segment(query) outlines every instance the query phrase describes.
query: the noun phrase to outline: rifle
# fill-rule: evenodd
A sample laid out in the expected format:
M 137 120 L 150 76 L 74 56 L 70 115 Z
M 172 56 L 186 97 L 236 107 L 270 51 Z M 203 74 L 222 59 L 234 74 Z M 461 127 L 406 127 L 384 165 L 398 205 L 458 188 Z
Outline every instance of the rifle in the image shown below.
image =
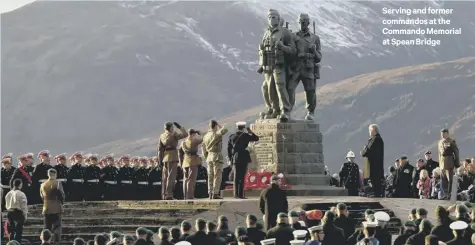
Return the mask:
M 315 21 L 313 21 L 313 32 L 316 36 L 316 34 Z
M 285 22 L 285 28 L 288 29 L 289 23 L 287 22 Z
M 313 69 L 315 69 L 314 72 L 315 73 L 314 76 L 314 81 L 316 85 L 317 79 L 320 79 L 320 66 L 318 63 L 317 66 Z M 313 32 L 315 36 L 316 34 L 316 32 L 315 21 L 313 21 Z

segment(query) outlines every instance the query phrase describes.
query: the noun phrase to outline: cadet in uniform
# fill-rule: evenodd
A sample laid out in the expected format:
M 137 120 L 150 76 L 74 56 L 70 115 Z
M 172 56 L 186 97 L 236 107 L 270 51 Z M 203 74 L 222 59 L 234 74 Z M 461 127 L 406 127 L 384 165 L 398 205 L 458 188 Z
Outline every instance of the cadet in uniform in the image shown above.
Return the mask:
M 11 155 L 7 155 L 2 157 L 2 162 L 1 175 L 2 200 L 1 205 L 2 203 L 1 210 L 2 212 L 5 211 L 5 198 L 6 194 L 11 190 L 10 182 L 16 168 L 12 166 L 12 153 Z
M 247 167 L 251 160 L 249 151 L 247 149 L 250 142 L 257 142 L 260 138 L 255 134 L 253 133 L 249 127 L 247 127 L 247 132 L 244 131 L 246 127 L 246 122 L 236 122 L 237 132 L 229 137 L 227 153 L 228 151 L 228 158 L 231 162 L 234 168 L 234 197 L 240 199 L 244 199 L 244 181 L 247 170 Z
M 162 171 L 161 167 L 155 159 L 152 159 L 152 165 L 150 169 L 149 170 L 148 178 L 151 188 L 150 193 L 148 196 L 150 200 L 159 200 L 161 199 L 162 181 Z
M 88 201 L 96 201 L 100 200 L 102 196 L 101 179 L 102 171 L 98 165 L 98 157 L 96 154 L 92 154 L 88 157 L 89 163 L 89 165 L 85 167 L 84 172 L 84 181 L 87 192 L 85 196 L 85 200 Z
M 177 147 L 180 140 L 186 138 L 188 134 L 185 128 L 184 128 L 176 122 L 166 122 L 164 126 L 165 132 L 160 135 L 158 145 L 158 155 L 159 161 L 162 166 L 162 200 L 173 200 L 173 196 L 176 178 L 177 170 L 177 164 L 179 161 L 179 159 Z M 175 131 L 174 126 L 180 130 L 180 132 Z
M 267 238 L 276 238 L 276 243 L 279 244 L 289 244 L 291 240 L 295 239 L 293 233 L 295 229 L 291 228 L 289 224 L 288 223 L 288 217 L 286 213 L 279 213 L 277 216 L 277 225 L 271 229 L 267 231 Z
M 455 221 L 450 224 L 450 229 L 452 229 L 455 237 L 453 240 L 447 242 L 446 244 L 449 245 L 466 245 L 471 243 L 472 242 L 468 239 L 466 239 L 470 237 L 464 237 L 464 231 L 468 228 L 468 224 L 466 222 L 462 221 Z
M 136 168 L 134 174 L 133 178 L 136 184 L 135 199 L 136 200 L 146 200 L 148 195 L 149 195 L 149 191 L 148 187 L 149 187 L 148 175 L 147 162 L 146 158 L 140 158 L 139 161 L 140 165 L 139 168 Z
M 300 30 L 295 35 L 296 40 L 295 40 L 297 51 L 297 61 L 296 70 L 294 73 L 287 86 L 288 90 L 290 106 L 293 107 L 295 103 L 296 88 L 301 80 L 304 87 L 306 98 L 306 104 L 307 114 L 305 119 L 310 120 L 314 120 L 314 113 L 316 106 L 317 99 L 316 98 L 316 80 L 319 79 L 319 68 L 318 64 L 322 59 L 320 39 L 317 35 L 311 33 L 309 29 L 310 19 L 308 14 L 300 14 L 298 19 Z
M 269 9 L 268 14 L 268 29 L 265 33 L 261 43 L 259 46 L 259 68 L 258 72 L 263 72 L 265 77 L 266 82 L 269 88 L 272 88 L 274 81 L 278 97 L 279 107 L 273 109 L 272 115 L 267 115 L 267 118 L 274 118 L 277 116 L 280 120 L 284 122 L 288 120 L 290 116 L 291 105 L 289 100 L 289 96 L 287 86 L 287 66 L 285 56 L 293 56 L 296 52 L 295 44 L 291 33 L 285 30 L 280 25 L 280 15 L 277 10 Z M 269 94 L 269 96 L 274 96 L 276 95 Z
M 319 226 L 314 226 L 309 228 L 308 230 L 311 236 L 310 240 L 309 240 L 304 244 L 307 245 L 321 245 L 324 238 L 323 227 L 323 225 L 317 225 Z
M 340 185 L 341 187 L 345 187 L 348 191 L 348 195 L 351 196 L 359 196 L 360 182 L 359 169 L 358 165 L 354 162 L 355 156 L 354 152 L 350 151 L 349 150 L 346 157 L 348 161 L 342 165 L 341 169 L 339 173 L 340 181 Z
M 202 163 L 202 158 L 198 155 L 199 145 L 203 142 L 203 138 L 200 132 L 191 128 L 188 133 L 188 137 L 182 142 L 181 150 L 182 148 L 184 155 L 182 163 L 183 175 L 184 179 L 183 188 L 184 199 L 186 200 L 195 198 L 195 190 L 198 171 L 198 165 Z M 210 167 L 208 164 L 208 168 Z
M 114 159 L 112 155 L 106 155 L 104 158 L 105 163 L 105 167 L 102 170 L 103 175 L 102 180 L 103 178 L 104 194 L 104 200 L 117 200 L 118 198 L 118 182 L 117 182 L 119 170 L 115 165 L 114 167 Z
M 209 197 L 208 192 L 208 184 L 207 186 L 208 177 L 207 172 L 208 174 L 207 168 L 200 163 L 198 166 L 198 171 L 196 183 L 195 193 L 195 197 L 198 198 L 205 198 Z
M 223 136 L 228 132 L 227 128 L 218 124 L 216 120 L 210 120 L 209 130 L 204 136 L 203 140 L 202 149 L 203 155 L 206 160 L 208 169 L 208 191 L 210 199 L 222 199 L 219 194 L 220 194 L 222 177 L 223 165 L 224 159 L 222 153 Z
M 52 167 L 56 170 L 57 174 L 57 178 L 56 180 L 62 184 L 65 194 L 68 193 L 67 179 L 68 175 L 69 168 L 66 165 L 66 161 L 67 161 L 65 152 L 54 157 L 55 160 L 57 164 L 54 166 Z
M 378 226 L 376 230 L 376 237 L 381 245 L 385 245 L 386 244 L 390 245 L 393 244 L 392 241 L 392 236 L 386 227 L 388 222 L 390 221 L 390 217 L 388 213 L 381 211 L 379 211 L 374 214 L 375 220 L 378 224 Z
M 48 150 L 44 150 L 44 151 L 39 152 L 37 158 L 39 159 L 40 163 L 36 166 L 34 168 L 32 178 L 32 184 L 33 194 L 32 192 L 33 198 L 32 196 L 33 201 L 34 202 L 30 204 L 36 204 L 41 203 L 40 190 L 40 185 L 48 180 L 48 170 L 53 167 L 50 164 L 50 154 Z
M 126 194 L 124 195 L 118 195 L 119 200 L 133 200 L 131 197 L 130 193 L 132 193 L 134 188 L 133 183 L 133 178 L 134 168 L 130 166 L 130 157 L 127 155 L 123 156 L 119 159 L 121 166 L 118 173 L 118 182 L 120 183 L 119 188 L 120 188 L 120 192 Z
M 363 224 L 365 237 L 357 243 L 357 245 L 376 244 L 387 245 L 382 243 L 375 238 L 375 237 L 378 224 L 377 222 L 362 222 Z
M 13 175 L 10 180 L 10 187 L 13 187 L 13 183 L 15 179 L 21 179 L 22 181 L 22 190 L 25 194 L 27 196 L 28 202 L 29 203 L 33 202 L 32 201 L 33 194 L 32 183 L 33 167 L 29 164 L 33 163 L 29 160 L 28 161 L 28 156 L 24 155 L 22 155 L 18 157 L 19 164 L 18 162 L 19 167 L 14 170 Z
M 68 193 L 66 193 L 66 197 L 68 201 L 83 201 L 85 192 L 84 187 L 84 167 L 82 166 L 83 158 L 82 153 L 76 151 L 70 158 L 72 165 L 68 173 L 67 177 Z

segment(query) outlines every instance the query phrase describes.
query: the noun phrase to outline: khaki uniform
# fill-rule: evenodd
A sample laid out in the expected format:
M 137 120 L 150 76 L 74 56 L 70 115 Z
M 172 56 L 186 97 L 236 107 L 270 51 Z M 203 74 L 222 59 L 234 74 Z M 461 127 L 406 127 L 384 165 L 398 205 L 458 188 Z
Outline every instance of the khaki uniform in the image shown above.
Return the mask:
M 322 60 L 320 38 L 313 33 L 300 31 L 295 34 L 295 39 L 297 50 L 297 62 L 296 67 L 287 87 L 289 95 L 289 100 L 292 108 L 295 104 L 295 99 L 296 89 L 300 81 L 302 81 L 304 87 L 306 98 L 306 108 L 309 113 L 314 113 L 316 106 L 316 81 L 319 77 L 318 63 Z M 315 45 L 316 49 L 312 49 L 313 45 Z
M 274 113 L 286 114 L 289 117 L 291 106 L 287 89 L 287 67 L 288 65 L 285 60 L 285 57 L 295 55 L 296 48 L 295 47 L 295 43 L 290 32 L 282 27 L 278 26 L 273 28 L 269 27 L 265 33 L 259 48 L 259 66 L 263 68 L 264 75 L 268 90 L 263 90 L 263 94 L 264 98 L 268 97 L 270 101 L 267 103 L 273 107 Z M 280 49 L 276 48 L 276 43 L 280 41 L 285 45 Z M 274 105 L 276 103 L 275 98 L 275 91 L 277 94 L 278 106 Z
M 177 146 L 178 146 L 179 140 L 183 139 L 189 135 L 184 127 L 174 130 L 180 130 L 180 132 L 175 131 L 171 132 L 171 133 L 167 131 L 161 134 L 159 138 L 159 143 L 158 150 L 160 155 L 159 160 L 163 163 L 162 176 L 162 196 L 163 200 L 173 198 L 173 193 L 176 179 L 177 171 L 177 164 L 179 161 Z
M 450 138 L 446 138 L 448 139 L 443 139 L 439 140 L 438 145 L 439 162 L 439 166 L 441 170 L 441 177 L 442 187 L 444 191 L 445 195 L 451 194 L 450 193 L 452 185 L 455 165 L 459 164 L 460 160 L 459 155 L 459 150 L 456 141 Z M 444 143 L 448 143 L 448 147 L 444 147 Z
M 202 163 L 202 158 L 198 154 L 199 146 L 203 141 L 203 136 L 197 135 L 189 136 L 182 144 L 182 148 L 184 155 L 182 164 L 183 172 L 183 189 L 184 199 L 193 199 L 194 197 L 196 182 L 198 171 L 198 165 Z
M 218 195 L 220 190 L 222 177 L 222 173 L 224 160 L 222 153 L 223 136 L 228 132 L 228 128 L 223 127 L 219 129 L 210 130 L 205 134 L 203 143 L 202 147 L 202 151 L 207 163 L 208 167 L 208 192 L 211 196 L 211 194 Z
M 65 194 L 61 182 L 54 180 L 49 179 L 41 185 L 40 188 L 40 194 L 43 201 L 44 229 L 50 230 L 55 236 L 54 242 L 60 241 L 61 235 L 61 225 L 62 221 L 61 215 L 63 212 L 63 203 L 65 199 Z

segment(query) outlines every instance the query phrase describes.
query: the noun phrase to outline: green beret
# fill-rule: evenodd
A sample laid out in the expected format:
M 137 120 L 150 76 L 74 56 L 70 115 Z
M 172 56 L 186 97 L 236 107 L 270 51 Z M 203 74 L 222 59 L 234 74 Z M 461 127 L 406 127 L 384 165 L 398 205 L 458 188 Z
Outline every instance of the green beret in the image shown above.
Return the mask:
M 146 228 L 142 227 L 138 227 L 140 228 L 137 228 L 136 233 L 139 235 L 146 235 L 148 233 Z
M 119 232 L 117 231 L 113 231 L 111 232 L 110 232 L 109 236 L 112 238 L 118 238 L 122 236 L 123 235 Z
M 290 211 L 288 215 L 290 217 L 299 217 L 299 213 L 295 211 Z
M 278 218 L 288 218 L 288 215 L 287 214 L 282 212 L 283 213 L 279 213 L 278 216 Z

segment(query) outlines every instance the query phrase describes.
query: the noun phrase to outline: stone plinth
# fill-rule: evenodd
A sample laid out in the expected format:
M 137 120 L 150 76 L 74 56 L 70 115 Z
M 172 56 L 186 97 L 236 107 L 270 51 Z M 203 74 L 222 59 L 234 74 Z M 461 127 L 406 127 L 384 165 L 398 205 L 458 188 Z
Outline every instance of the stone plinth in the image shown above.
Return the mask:
M 249 167 L 249 171 L 265 171 L 284 174 L 288 184 L 292 185 L 292 190 L 287 191 L 292 195 L 324 195 L 329 196 L 342 195 L 346 195 L 346 190 L 329 186 L 329 176 L 324 175 L 325 169 L 323 150 L 323 137 L 318 124 L 312 121 L 304 120 L 296 120 L 286 123 L 282 123 L 274 119 L 258 119 L 251 126 L 252 131 L 260 137 L 260 141 L 248 147 L 251 153 L 252 163 Z M 249 196 L 252 192 L 247 192 L 245 196 Z

